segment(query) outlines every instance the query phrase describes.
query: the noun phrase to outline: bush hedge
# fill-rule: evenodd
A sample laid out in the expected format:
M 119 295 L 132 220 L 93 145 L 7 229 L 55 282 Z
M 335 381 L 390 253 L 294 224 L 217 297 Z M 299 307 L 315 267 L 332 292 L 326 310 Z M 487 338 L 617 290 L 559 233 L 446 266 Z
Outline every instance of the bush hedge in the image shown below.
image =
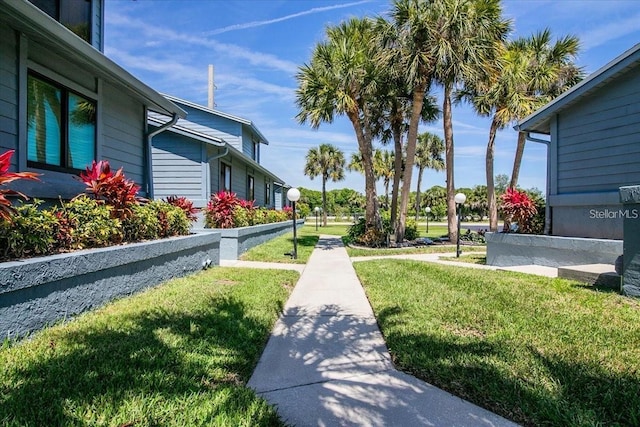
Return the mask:
M 125 177 L 121 169 L 113 173 L 107 161 L 95 162 L 80 175 L 81 180 L 87 185 L 86 194 L 81 194 L 69 201 L 61 201 L 58 205 L 43 209 L 39 200 L 28 203 L 22 202 L 17 206 L 3 204 L 3 213 L 0 217 L 0 261 L 65 252 L 73 250 L 100 247 L 126 242 L 134 242 L 188 234 L 195 210 L 191 202 L 183 197 L 171 197 L 166 201 L 158 200 L 149 202 L 137 196 L 139 187 Z M 2 194 L 12 194 L 6 189 Z M 2 169 L 5 177 L 10 175 Z

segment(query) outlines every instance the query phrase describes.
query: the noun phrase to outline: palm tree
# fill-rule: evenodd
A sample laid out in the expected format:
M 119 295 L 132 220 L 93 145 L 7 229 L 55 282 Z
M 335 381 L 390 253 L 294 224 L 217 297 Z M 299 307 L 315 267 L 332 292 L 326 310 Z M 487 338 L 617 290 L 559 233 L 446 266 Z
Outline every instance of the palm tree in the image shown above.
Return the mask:
M 450 239 L 454 240 L 457 236 L 455 211 L 454 160 L 451 102 L 454 87 L 466 81 L 478 79 L 494 66 L 498 43 L 504 39 L 509 29 L 509 22 L 501 18 L 500 0 L 445 0 L 433 1 L 395 0 L 391 15 L 398 37 L 389 41 L 390 53 L 387 57 L 398 64 L 398 68 L 404 70 L 410 88 L 412 111 L 406 145 L 406 167 L 404 172 L 400 216 L 396 230 L 396 240 L 403 238 L 418 131 L 419 120 L 425 95 L 433 79 L 443 86 L 444 91 L 442 112 L 446 151 L 448 223 Z
M 370 118 L 373 113 L 371 106 L 375 98 L 375 88 L 379 69 L 374 63 L 376 51 L 373 41 L 373 26 L 370 20 L 353 18 L 337 26 L 326 28 L 327 40 L 318 44 L 314 49 L 310 63 L 300 67 L 297 75 L 298 87 L 296 91 L 296 101 L 299 111 L 296 117 L 299 123 L 309 122 L 313 128 L 318 128 L 321 123 L 331 123 L 337 115 L 346 115 L 353 126 L 362 160 L 365 179 L 365 190 L 367 201 L 365 213 L 366 229 L 382 229 L 377 206 L 377 198 L 373 166 L 372 125 Z
M 444 161 L 442 157 L 444 150 L 444 141 L 438 136 L 428 132 L 424 132 L 418 136 L 418 143 L 416 149 L 416 154 L 415 163 L 418 169 L 418 173 L 416 199 L 416 220 L 417 222 L 420 210 L 420 198 L 421 194 L 420 189 L 424 170 L 428 168 L 438 171 L 444 170 Z
M 374 149 L 373 160 L 374 175 L 376 182 L 382 178 L 385 189 L 385 200 L 386 208 L 389 208 L 389 185 L 395 174 L 395 154 L 390 151 L 378 149 Z M 352 153 L 350 161 L 347 166 L 347 170 L 363 173 L 363 161 L 362 154 L 358 152 L 359 153 Z
M 452 94 L 455 86 L 467 82 L 482 80 L 496 67 L 496 60 L 499 54 L 499 46 L 505 39 L 511 24 L 502 18 L 499 0 L 441 0 L 433 3 L 432 24 L 428 27 L 435 64 L 435 80 L 443 86 L 443 125 L 445 145 L 447 204 L 447 217 L 449 237 L 453 242 L 457 237 L 454 174 L 454 143 L 452 121 Z
M 487 200 L 490 230 L 497 231 L 498 220 L 494 178 L 494 158 L 496 133 L 512 122 L 530 114 L 538 107 L 549 100 L 549 93 L 555 92 L 566 86 L 560 75 L 563 68 L 558 66 L 557 62 L 565 63 L 566 58 L 564 54 L 568 51 L 577 51 L 578 41 L 574 38 L 566 38 L 557 43 L 553 49 L 563 53 L 558 55 L 562 57 L 562 61 L 544 62 L 550 55 L 541 55 L 540 50 L 549 50 L 550 32 L 546 30 L 528 39 L 521 39 L 506 43 L 499 62 L 500 67 L 487 76 L 485 81 L 471 82 L 472 90 L 471 102 L 478 113 L 485 116 L 493 115 L 490 127 L 486 153 Z M 519 144 L 514 165 L 514 172 L 511 183 L 515 186 L 524 145 Z M 524 134 L 521 142 L 524 144 Z M 541 92 L 544 87 L 545 93 Z
M 396 95 L 404 95 L 406 106 L 398 104 L 393 115 L 396 125 L 393 129 L 397 156 L 399 129 L 407 115 L 402 112 L 410 107 L 406 145 L 403 151 L 405 164 L 403 173 L 399 212 L 395 227 L 396 242 L 403 242 L 411 187 L 411 182 L 416 148 L 419 123 L 422 117 L 424 101 L 431 84 L 434 63 L 431 48 L 428 29 L 432 24 L 431 10 L 432 6 L 430 2 L 409 0 L 396 0 L 393 5 L 390 24 L 379 21 L 378 30 L 385 49 L 382 59 L 383 68 L 397 72 L 395 76 L 401 76 L 400 80 L 396 80 Z
M 530 75 L 528 89 L 529 93 L 533 94 L 529 113 L 517 118 L 521 119 L 556 97 L 584 78 L 584 70 L 573 62 L 579 50 L 579 38 L 572 36 L 566 36 L 558 40 L 551 46 L 551 33 L 548 28 L 528 38 L 521 38 L 511 43 L 513 49 L 526 52 L 528 59 L 528 71 Z M 510 184 L 510 188 L 515 188 L 517 185 L 527 134 L 519 133 Z
M 326 182 L 330 179 L 334 182 L 344 179 L 344 171 L 345 161 L 343 152 L 336 147 L 330 144 L 321 144 L 319 147 L 310 149 L 306 156 L 306 161 L 304 173 L 312 179 L 317 176 L 321 176 L 322 182 L 322 197 L 323 225 L 327 226 L 327 212 L 326 189 Z
M 385 190 L 385 208 L 389 210 L 389 186 L 395 175 L 395 153 L 392 151 L 376 149 L 374 155 L 374 168 L 377 169 L 376 173 L 378 177 L 382 179 Z

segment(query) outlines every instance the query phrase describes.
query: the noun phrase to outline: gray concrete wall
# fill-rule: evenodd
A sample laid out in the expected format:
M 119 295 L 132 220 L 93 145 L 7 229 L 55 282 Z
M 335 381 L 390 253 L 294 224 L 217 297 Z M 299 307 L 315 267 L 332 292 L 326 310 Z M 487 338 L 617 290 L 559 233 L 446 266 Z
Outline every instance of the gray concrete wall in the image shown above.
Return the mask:
M 244 253 L 253 247 L 286 233 L 292 231 L 292 221 L 279 222 L 281 223 L 264 224 L 253 226 L 229 229 L 218 229 L 221 233 L 220 250 L 220 258 L 226 260 L 236 260 Z M 296 223 L 298 228 L 304 225 L 304 220 L 300 219 Z
M 552 218 L 552 234 L 557 236 L 623 240 L 623 218 L 624 214 L 622 204 L 608 205 L 574 206 L 551 206 Z
M 502 266 L 528 265 L 533 264 L 553 267 L 601 263 L 606 264 L 614 264 L 617 257 L 623 253 L 623 242 L 615 240 L 533 235 L 502 233 L 486 233 L 487 251 L 487 265 Z
M 640 186 L 627 186 L 619 188 L 620 198 L 626 213 L 624 220 L 624 241 L 623 268 L 622 272 L 623 280 L 622 292 L 626 295 L 640 297 L 640 218 L 638 214 L 640 211 Z
M 53 323 L 66 319 L 85 311 L 102 305 L 116 298 L 129 295 L 172 278 L 184 276 L 210 266 L 219 265 L 220 235 L 217 231 L 114 247 L 96 249 L 3 263 L 0 264 L 0 337 L 19 337 Z

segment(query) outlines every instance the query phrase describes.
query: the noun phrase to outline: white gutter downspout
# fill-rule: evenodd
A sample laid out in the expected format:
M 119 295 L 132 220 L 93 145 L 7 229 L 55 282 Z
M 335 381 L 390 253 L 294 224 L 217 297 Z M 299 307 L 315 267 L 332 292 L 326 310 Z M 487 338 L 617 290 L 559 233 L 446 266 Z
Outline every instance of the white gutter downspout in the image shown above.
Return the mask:
M 223 141 L 223 145 L 214 144 L 220 147 L 224 146 L 223 152 L 210 156 L 206 159 L 207 169 L 206 168 L 207 176 L 207 180 L 206 190 L 209 195 L 212 194 L 211 187 L 212 183 L 211 182 L 211 161 L 221 158 L 225 156 L 229 153 L 229 147 L 227 142 Z
M 545 203 L 545 223 L 543 233 L 548 236 L 551 232 L 551 209 L 549 205 L 549 199 L 550 195 L 549 191 L 550 185 L 549 183 L 550 175 L 549 155 L 550 145 L 551 141 L 546 140 L 532 137 L 530 132 L 526 132 L 526 140 L 531 142 L 542 143 L 547 145 L 547 153 L 548 157 L 547 164 L 547 183 L 545 191 L 546 202 Z
M 152 152 L 152 138 L 158 134 L 163 132 L 177 123 L 179 117 L 177 113 L 173 113 L 171 120 L 153 131 L 147 134 L 147 157 L 148 161 L 147 172 L 147 199 L 153 200 L 154 196 L 153 181 Z
M 221 158 L 225 156 L 229 153 L 229 149 L 227 144 L 225 142 L 224 147 L 224 151 L 221 153 L 216 154 L 211 156 L 206 159 L 206 163 L 209 163 L 214 160 Z

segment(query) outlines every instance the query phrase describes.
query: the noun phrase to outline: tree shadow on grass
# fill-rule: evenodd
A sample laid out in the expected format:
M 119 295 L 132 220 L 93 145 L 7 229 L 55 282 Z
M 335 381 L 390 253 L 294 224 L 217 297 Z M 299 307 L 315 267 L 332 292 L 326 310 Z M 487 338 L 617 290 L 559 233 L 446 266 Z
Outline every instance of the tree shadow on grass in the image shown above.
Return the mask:
M 179 413 L 183 404 L 196 396 L 209 395 L 203 402 L 210 407 L 194 409 L 210 421 L 219 416 L 232 420 L 241 412 L 250 409 L 237 407 L 252 401 L 252 393 L 243 387 L 256 363 L 269 332 L 268 326 L 247 316 L 243 304 L 230 298 L 211 300 L 216 308 L 199 315 L 189 315 L 158 309 L 111 317 L 105 322 L 95 322 L 89 327 L 47 335 L 49 350 L 35 360 L 3 367 L 0 392 L 0 419 L 4 425 L 36 426 L 75 425 L 87 423 L 82 417 L 93 412 L 93 422 L 106 419 L 112 422 L 116 414 L 123 423 L 145 424 L 167 424 Z M 272 411 L 261 411 L 256 420 L 256 425 L 277 425 L 278 421 Z M 126 404 L 134 399 L 143 403 Z M 128 419 L 128 415 L 145 419 Z
M 398 306 L 379 312 L 376 317 L 398 368 L 434 385 L 524 425 L 561 425 L 565 426 L 594 425 L 623 426 L 640 425 L 640 378 L 635 367 L 630 366 L 621 372 L 611 372 L 603 364 L 582 362 L 578 359 L 567 359 L 555 354 L 544 354 L 528 344 L 516 346 L 500 339 L 488 340 L 482 337 L 464 337 L 406 333 L 393 326 L 403 322 L 396 317 L 404 311 Z M 545 381 L 519 377 L 511 373 L 515 357 L 524 357 L 530 359 L 532 372 L 541 373 Z

